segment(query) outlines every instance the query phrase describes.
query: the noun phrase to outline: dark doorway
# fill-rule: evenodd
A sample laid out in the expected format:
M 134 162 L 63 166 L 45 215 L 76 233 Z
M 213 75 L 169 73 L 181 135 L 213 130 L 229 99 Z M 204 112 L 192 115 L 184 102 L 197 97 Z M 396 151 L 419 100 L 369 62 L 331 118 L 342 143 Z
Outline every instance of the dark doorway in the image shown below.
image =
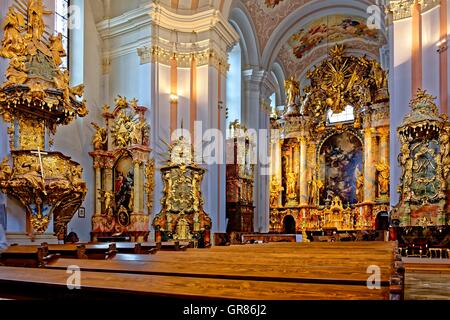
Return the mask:
M 283 223 L 284 229 L 283 229 L 285 234 L 296 234 L 296 226 L 295 219 L 290 215 L 288 215 L 284 218 Z
M 381 212 L 377 215 L 376 220 L 376 230 L 380 230 L 387 231 L 389 230 L 389 216 L 388 212 Z

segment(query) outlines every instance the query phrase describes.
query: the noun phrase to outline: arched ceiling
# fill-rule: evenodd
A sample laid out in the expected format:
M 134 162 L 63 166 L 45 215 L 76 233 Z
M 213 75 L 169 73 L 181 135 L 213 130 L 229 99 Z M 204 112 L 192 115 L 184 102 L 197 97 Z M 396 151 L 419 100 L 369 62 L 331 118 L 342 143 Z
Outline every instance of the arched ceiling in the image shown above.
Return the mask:
M 301 79 L 306 71 L 325 58 L 330 47 L 337 43 L 344 43 L 348 53 L 356 55 L 367 55 L 371 58 L 378 59 L 380 47 L 387 43 L 384 27 L 384 8 L 379 6 L 381 29 L 371 29 L 367 25 L 374 4 L 380 3 L 375 0 L 234 0 L 234 6 L 239 3 L 243 5 L 256 35 L 256 40 L 261 53 L 261 63 L 263 68 L 271 68 L 274 62 L 278 61 L 288 73 L 286 77 L 293 75 Z

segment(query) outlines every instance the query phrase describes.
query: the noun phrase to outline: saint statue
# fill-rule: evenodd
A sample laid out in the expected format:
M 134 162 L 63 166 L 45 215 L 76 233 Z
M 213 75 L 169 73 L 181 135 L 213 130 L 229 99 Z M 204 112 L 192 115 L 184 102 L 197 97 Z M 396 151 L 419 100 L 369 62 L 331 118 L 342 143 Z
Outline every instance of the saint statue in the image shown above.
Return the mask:
M 190 229 L 189 224 L 185 217 L 184 218 L 184 214 L 183 213 L 178 221 L 176 229 L 176 239 L 181 240 L 190 240 L 192 237 L 190 233 Z
M 273 176 L 270 185 L 270 206 L 273 207 L 278 207 L 278 201 L 279 199 L 280 191 L 283 191 L 284 189 L 280 184 L 276 176 Z
M 50 43 L 50 50 L 52 54 L 53 59 L 56 66 L 60 66 L 62 64 L 62 60 L 61 57 L 65 57 L 66 55 L 62 42 L 62 35 L 63 34 L 59 33 L 55 36 L 51 36 L 49 39 Z
M 364 201 L 364 176 L 357 166 L 355 170 L 356 186 L 356 196 L 358 203 L 363 203 Z
M 295 195 L 297 194 L 296 191 L 297 178 L 297 174 L 294 172 L 290 172 L 286 174 L 287 180 L 287 192 L 288 196 Z
M 20 28 L 25 27 L 25 20 L 23 16 L 19 13 L 17 13 L 14 7 L 10 7 L 9 11 L 6 16 L 3 22 L 4 38 L 2 44 L 3 48 L 0 52 L 0 56 L 5 58 L 10 59 L 17 55 L 20 55 L 25 48 L 23 39 L 21 35 Z
M 378 188 L 379 196 L 387 196 L 389 193 L 390 173 L 390 168 L 388 164 L 383 160 L 378 164 L 376 165 L 376 169 L 378 173 Z
M 96 132 L 93 138 L 92 143 L 94 147 L 95 150 L 103 150 L 107 142 L 107 136 L 105 128 L 101 128 L 101 127 L 94 123 L 91 124 L 96 128 Z
M 299 82 L 295 81 L 294 77 L 289 78 L 291 79 L 285 81 L 285 85 L 286 97 L 287 97 L 286 102 L 288 106 L 296 104 L 297 99 L 300 95 L 300 87 Z
M 52 13 L 51 11 L 46 11 L 42 2 L 42 0 L 30 0 L 28 8 L 28 33 L 32 35 L 32 39 L 36 41 L 41 39 L 44 33 L 45 29 L 45 24 L 43 19 L 43 15 L 48 15 Z

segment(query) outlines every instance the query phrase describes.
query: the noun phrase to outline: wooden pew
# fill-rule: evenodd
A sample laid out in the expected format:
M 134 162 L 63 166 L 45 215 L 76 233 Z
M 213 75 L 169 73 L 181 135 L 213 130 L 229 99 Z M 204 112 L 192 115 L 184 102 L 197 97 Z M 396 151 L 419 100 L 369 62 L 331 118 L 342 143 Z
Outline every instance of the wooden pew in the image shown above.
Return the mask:
M 112 243 L 108 244 L 86 244 L 85 247 L 85 253 L 88 258 L 88 259 L 103 260 L 109 259 L 116 255 L 117 253 L 116 245 L 115 243 Z
M 36 267 L 34 268 L 44 267 L 48 263 L 58 258 L 53 254 L 49 254 L 48 246 L 42 245 L 40 246 L 12 246 L 8 248 L 0 254 L 0 265 L 6 266 L 25 267 Z
M 170 276 L 123 274 L 103 272 L 82 272 L 81 283 L 81 290 L 75 290 L 69 291 L 67 287 L 67 274 L 65 270 L 32 269 L 3 267 L 0 270 L 0 297 L 5 298 L 10 297 L 48 299 L 80 298 L 89 300 L 110 299 L 124 300 L 129 298 L 135 300 L 141 298 L 155 297 L 201 299 L 233 299 L 256 300 L 375 300 L 386 299 L 389 294 L 388 289 L 376 290 L 363 290 L 361 286 L 330 284 L 321 284 L 313 285 L 306 283 L 281 282 L 224 279 Z

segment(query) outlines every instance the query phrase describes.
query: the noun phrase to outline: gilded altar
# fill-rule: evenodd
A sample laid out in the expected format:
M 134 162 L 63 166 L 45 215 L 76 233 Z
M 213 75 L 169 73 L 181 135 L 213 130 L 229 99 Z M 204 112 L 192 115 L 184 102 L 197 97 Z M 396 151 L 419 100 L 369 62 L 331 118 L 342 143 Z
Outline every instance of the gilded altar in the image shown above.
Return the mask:
M 302 97 L 299 83 L 293 78 L 286 81 L 285 86 L 287 98 L 287 104 L 281 112 L 276 109 L 272 112 L 271 121 L 272 134 L 271 139 L 270 220 L 270 232 L 286 233 L 289 228 L 288 223 L 295 222 L 295 232 L 306 230 L 312 231 L 333 228 L 339 230 L 373 230 L 377 228 L 377 217 L 389 211 L 389 171 L 389 97 L 387 85 L 387 75 L 378 62 L 364 57 L 346 56 L 344 46 L 337 45 L 330 50 L 328 59 L 306 74 L 310 84 L 303 89 L 304 94 Z
M 48 230 L 49 224 L 53 219 L 55 233 L 61 241 L 65 238 L 67 225 L 84 200 L 87 190 L 86 184 L 82 179 L 82 169 L 80 165 L 60 153 L 51 151 L 57 126 L 70 124 L 76 117 L 84 117 L 88 113 L 86 103 L 82 100 L 84 85 L 69 87 L 69 72 L 60 68 L 61 58 L 66 55 L 62 45 L 61 34 L 50 36 L 48 40 L 44 38 L 45 26 L 43 16 L 51 12 L 46 11 L 41 1 L 29 1 L 26 18 L 13 7 L 10 8 L 3 22 L 4 32 L 0 56 L 10 60 L 6 73 L 6 81 L 0 88 L 0 113 L 8 126 L 10 156 L 4 158 L 0 168 L 0 187 L 3 192 L 19 200 L 26 209 L 27 233 L 41 234 Z
M 402 173 L 398 190 L 400 197 L 400 201 L 391 214 L 391 218 L 399 227 L 413 227 L 448 226 L 450 219 L 450 126 L 447 114 L 439 115 L 438 108 L 435 102 L 435 97 L 419 89 L 416 95 L 410 102 L 411 111 L 406 115 L 402 124 L 397 130 L 401 146 L 398 160 Z
M 129 101 L 124 97 L 118 96 L 113 110 L 108 106 L 104 106 L 102 114 L 105 123 L 104 127 L 92 122 L 95 132 L 92 139 L 93 150 L 90 154 L 94 160 L 95 183 L 95 212 L 92 218 L 92 240 L 96 241 L 98 236 L 110 236 L 114 234 L 129 235 L 132 241 L 142 242 L 147 240 L 149 233 L 150 219 L 153 209 L 153 198 L 155 165 L 154 160 L 150 158 L 150 128 L 146 121 L 147 108 L 138 105 L 137 99 Z
M 189 241 L 193 240 L 198 241 L 199 247 L 207 247 L 211 245 L 210 232 L 212 224 L 209 216 L 203 209 L 204 202 L 201 190 L 201 186 L 205 170 L 197 165 L 194 161 L 194 155 L 192 145 L 182 136 L 170 144 L 167 162 L 160 170 L 164 185 L 163 196 L 161 200 L 162 208 L 160 212 L 153 221 L 153 226 L 156 231 L 156 242 L 166 241 L 179 240 Z

